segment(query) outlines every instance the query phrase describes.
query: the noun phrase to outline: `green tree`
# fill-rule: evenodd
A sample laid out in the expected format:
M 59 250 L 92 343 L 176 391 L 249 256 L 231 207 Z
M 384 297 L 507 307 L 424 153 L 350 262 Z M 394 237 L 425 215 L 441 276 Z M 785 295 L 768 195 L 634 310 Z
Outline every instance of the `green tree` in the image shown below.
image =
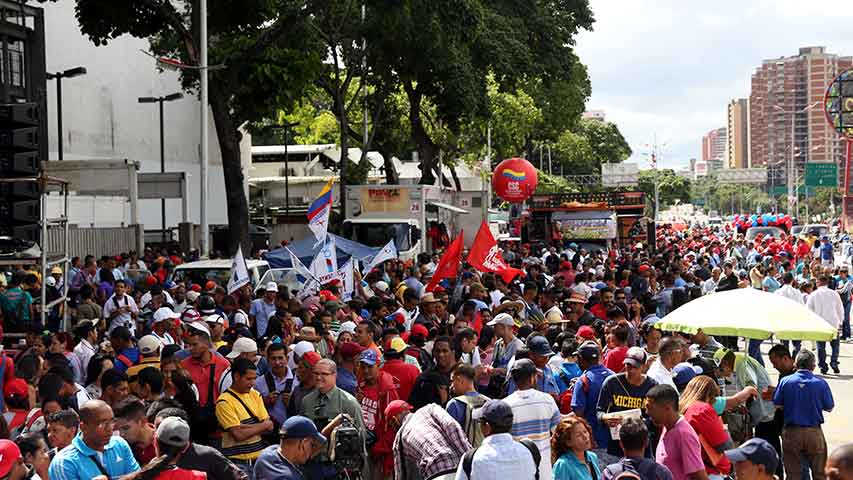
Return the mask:
M 248 203 L 244 193 L 239 144 L 241 137 L 239 129 L 243 123 L 276 117 L 276 109 L 294 104 L 318 75 L 325 58 L 315 39 L 314 32 L 306 22 L 305 3 L 299 0 L 210 0 L 208 17 L 209 47 L 209 64 L 224 66 L 209 71 L 209 100 L 222 158 L 230 237 L 229 247 L 233 252 L 240 242 L 248 252 Z M 123 35 L 148 39 L 154 55 L 175 58 L 188 65 L 200 65 L 200 14 L 198 1 L 184 0 L 76 0 L 75 14 L 81 30 L 95 45 L 102 46 Z M 198 69 L 183 69 L 180 75 L 185 91 L 194 91 L 199 83 Z
M 558 137 L 552 152 L 563 167 L 566 173 L 572 175 L 595 173 L 596 169 L 593 150 L 588 140 L 584 135 L 566 130 Z
M 632 154 L 632 150 L 616 125 L 610 122 L 588 119 L 581 119 L 576 130 L 580 134 L 586 138 L 592 150 L 592 161 L 597 168 L 600 168 L 601 164 L 608 163 L 620 163 L 629 158 Z
M 673 204 L 678 200 L 683 203 L 689 202 L 691 198 L 691 183 L 689 179 L 678 175 L 671 169 L 649 169 L 640 171 L 639 182 L 639 189 L 646 194 L 647 202 L 653 210 L 655 195 L 655 182 L 658 182 L 659 201 L 661 210 Z

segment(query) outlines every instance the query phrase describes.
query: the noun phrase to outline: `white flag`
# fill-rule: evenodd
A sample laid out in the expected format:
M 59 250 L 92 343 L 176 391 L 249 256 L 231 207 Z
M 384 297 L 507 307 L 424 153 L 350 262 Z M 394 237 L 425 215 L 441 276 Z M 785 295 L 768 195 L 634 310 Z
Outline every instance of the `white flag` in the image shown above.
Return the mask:
M 300 302 L 306 300 L 304 299 L 319 292 L 319 288 L 320 286 L 316 279 L 315 280 L 313 277 L 305 281 L 305 282 L 297 293 L 297 298 Z
M 322 286 L 337 277 L 338 268 L 335 242 L 333 237 L 328 237 L 323 245 L 317 252 L 311 264 L 310 269 L 311 273 Z
M 284 247 L 289 254 L 293 270 L 298 274 L 302 276 L 307 281 L 311 279 L 314 279 L 314 275 L 288 247 Z
M 246 262 L 242 253 L 242 248 L 238 246 L 238 250 L 232 260 L 231 272 L 229 281 L 227 285 L 227 291 L 229 295 L 250 282 L 250 278 Z
M 339 270 L 339 274 L 342 285 L 342 290 L 341 292 L 342 300 L 347 301 L 352 299 L 355 289 L 354 273 L 355 269 L 355 260 L 352 256 L 349 261 Z
M 383 262 L 389 260 L 398 258 L 398 253 L 393 238 L 374 256 L 365 272 L 369 272 L 375 267 L 379 265 Z

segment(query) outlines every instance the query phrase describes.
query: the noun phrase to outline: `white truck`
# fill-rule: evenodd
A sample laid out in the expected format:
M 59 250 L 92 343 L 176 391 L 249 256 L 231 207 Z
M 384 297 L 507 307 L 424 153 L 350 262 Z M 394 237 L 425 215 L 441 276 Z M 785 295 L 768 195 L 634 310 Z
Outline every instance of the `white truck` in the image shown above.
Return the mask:
M 455 206 L 455 192 L 425 185 L 359 185 L 346 187 L 346 216 L 343 227 L 344 237 L 372 247 L 382 247 L 393 238 L 400 258 L 406 260 L 414 258 L 420 253 L 428 253 L 432 251 L 432 242 L 428 235 L 430 226 L 434 223 L 445 227 L 450 238 L 454 237 L 462 226 L 467 230 L 472 227 L 475 232 L 478 225 L 460 225 L 460 216 L 471 217 L 468 210 Z

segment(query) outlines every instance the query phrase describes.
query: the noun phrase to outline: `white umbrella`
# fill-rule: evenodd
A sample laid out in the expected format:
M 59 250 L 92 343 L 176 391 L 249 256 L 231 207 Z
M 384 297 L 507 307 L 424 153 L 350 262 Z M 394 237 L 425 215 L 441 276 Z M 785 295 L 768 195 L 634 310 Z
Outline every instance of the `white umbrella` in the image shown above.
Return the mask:
M 711 335 L 738 336 L 756 339 L 767 339 L 772 335 L 781 340 L 801 340 L 828 341 L 836 337 L 837 329 L 802 304 L 781 296 L 751 288 L 745 288 L 707 295 L 685 304 L 663 318 L 656 326 L 663 330 L 691 333 L 696 333 L 699 329 Z

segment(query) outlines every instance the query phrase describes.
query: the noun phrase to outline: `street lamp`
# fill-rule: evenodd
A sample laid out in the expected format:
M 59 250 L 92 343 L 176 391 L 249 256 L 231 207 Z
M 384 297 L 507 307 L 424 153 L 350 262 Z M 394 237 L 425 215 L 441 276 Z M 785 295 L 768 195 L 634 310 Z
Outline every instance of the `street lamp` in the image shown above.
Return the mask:
M 789 158 L 787 177 L 788 214 L 790 215 L 794 211 L 796 199 L 794 195 L 794 162 L 795 154 L 794 150 L 796 149 L 795 142 L 795 131 L 796 115 L 800 113 L 804 113 L 821 104 L 819 100 L 799 110 L 788 111 L 778 105 L 773 105 L 773 109 L 785 114 L 791 114 L 791 142 L 788 159 Z
M 164 103 L 174 101 L 183 98 L 183 94 L 179 92 L 168 95 L 157 97 L 139 97 L 137 102 L 142 104 L 159 103 L 159 109 L 160 143 L 160 172 L 165 174 L 165 156 L 164 133 Z M 166 244 L 166 203 L 165 198 L 161 198 L 161 228 L 162 242 Z
M 57 91 L 57 121 L 58 143 L 58 160 L 63 160 L 64 157 L 63 144 L 62 111 L 62 93 L 61 84 L 63 78 L 71 78 L 84 75 L 87 73 L 87 69 L 81 66 L 59 72 L 46 74 L 46 79 L 51 80 L 56 79 Z

